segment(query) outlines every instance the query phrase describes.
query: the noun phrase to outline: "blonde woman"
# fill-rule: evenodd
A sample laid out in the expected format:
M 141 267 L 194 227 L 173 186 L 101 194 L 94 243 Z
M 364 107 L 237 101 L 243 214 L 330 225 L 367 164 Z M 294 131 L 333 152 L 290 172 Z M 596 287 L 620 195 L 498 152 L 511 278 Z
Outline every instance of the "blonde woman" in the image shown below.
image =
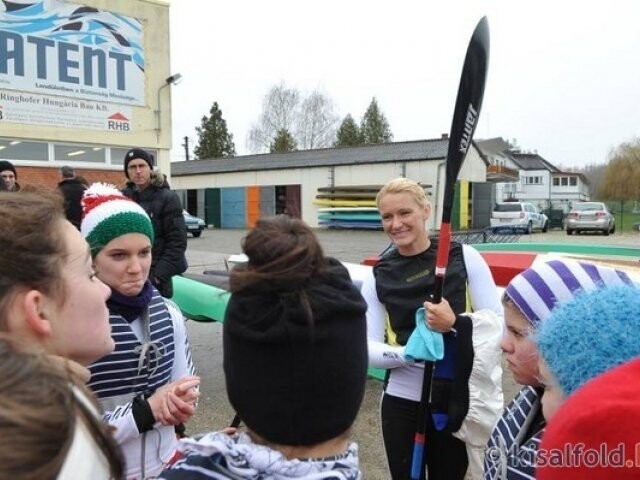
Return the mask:
M 424 363 L 408 359 L 406 349 L 408 341 L 418 322 L 425 322 L 430 330 L 442 333 L 445 358 L 435 363 L 430 415 L 427 420 L 426 436 L 427 441 L 422 470 L 422 479 L 427 469 L 429 480 L 463 480 L 470 462 L 472 475 L 477 476 L 481 469 L 482 451 L 490 430 L 502 406 L 501 377 L 499 350 L 502 311 L 497 290 L 487 265 L 475 249 L 453 242 L 450 250 L 442 301 L 439 305 L 429 302 L 434 288 L 437 241 L 430 238 L 426 226 L 432 212 L 423 187 L 408 178 L 397 178 L 387 183 L 378 193 L 377 200 L 384 230 L 396 247 L 383 256 L 373 270 L 373 274 L 364 282 L 362 292 L 368 305 L 367 316 L 369 357 L 371 366 L 388 369 L 381 409 L 382 430 L 391 477 L 397 480 L 410 478 L 413 445 L 423 381 Z M 470 384 L 470 378 L 483 378 L 483 385 Z M 474 439 L 467 434 L 471 431 L 477 432 Z M 477 313 L 464 315 L 470 308 Z M 472 304 L 467 308 L 467 298 Z

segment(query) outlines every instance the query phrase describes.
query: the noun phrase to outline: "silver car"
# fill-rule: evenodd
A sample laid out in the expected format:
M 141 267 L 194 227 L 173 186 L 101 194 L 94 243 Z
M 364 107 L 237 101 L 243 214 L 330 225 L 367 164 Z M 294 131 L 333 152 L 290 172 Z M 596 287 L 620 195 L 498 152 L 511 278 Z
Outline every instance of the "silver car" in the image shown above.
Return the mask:
M 605 236 L 615 232 L 615 218 L 603 202 L 580 202 L 574 204 L 567 216 L 566 223 L 566 229 L 568 236 L 574 232 L 589 231 L 601 231 Z

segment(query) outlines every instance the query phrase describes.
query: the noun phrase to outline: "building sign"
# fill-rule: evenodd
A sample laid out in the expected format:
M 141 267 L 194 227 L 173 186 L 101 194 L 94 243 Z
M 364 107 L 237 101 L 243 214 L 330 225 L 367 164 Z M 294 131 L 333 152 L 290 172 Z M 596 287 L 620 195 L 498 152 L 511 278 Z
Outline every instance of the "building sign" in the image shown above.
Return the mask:
M 5 2 L 0 8 L 0 88 L 81 99 L 132 105 L 144 105 L 144 88 L 145 80 L 142 24 L 139 20 L 121 15 L 59 0 L 32 0 L 27 2 Z
M 131 107 L 89 100 L 63 98 L 63 97 L 0 90 L 0 126 L 4 123 L 34 124 L 79 129 L 87 129 L 128 133 L 132 131 L 131 125 L 132 111 Z

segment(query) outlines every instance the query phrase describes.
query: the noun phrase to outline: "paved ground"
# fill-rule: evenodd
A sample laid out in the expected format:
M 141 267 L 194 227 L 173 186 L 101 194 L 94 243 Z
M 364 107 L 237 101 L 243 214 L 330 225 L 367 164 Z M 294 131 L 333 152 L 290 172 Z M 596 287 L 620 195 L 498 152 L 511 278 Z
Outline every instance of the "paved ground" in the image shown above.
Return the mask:
M 231 423 L 233 412 L 227 401 L 222 368 L 222 358 L 221 325 L 213 323 L 200 323 L 189 321 L 188 328 L 195 362 L 202 379 L 202 395 L 198 412 L 188 427 L 189 434 L 219 429 Z M 360 456 L 365 479 L 375 480 L 388 479 L 379 425 L 378 408 L 382 390 L 379 382 L 369 380 L 363 405 L 354 429 L 353 438 L 360 444 Z M 247 231 L 241 230 L 208 230 L 199 238 L 190 238 L 187 253 L 191 273 L 201 273 L 207 269 L 221 270 L 225 268 L 225 260 L 229 255 L 241 252 L 240 241 Z M 365 257 L 378 253 L 387 245 L 387 238 L 382 232 L 317 230 L 317 232 L 326 253 L 344 261 L 359 262 Z M 640 246 L 640 237 L 639 233 L 618 234 L 607 237 L 596 235 L 567 236 L 564 231 L 555 231 L 544 234 L 538 233 L 520 238 L 520 242 L 557 242 L 611 244 Z M 506 397 L 510 397 L 518 389 L 507 372 L 503 383 Z

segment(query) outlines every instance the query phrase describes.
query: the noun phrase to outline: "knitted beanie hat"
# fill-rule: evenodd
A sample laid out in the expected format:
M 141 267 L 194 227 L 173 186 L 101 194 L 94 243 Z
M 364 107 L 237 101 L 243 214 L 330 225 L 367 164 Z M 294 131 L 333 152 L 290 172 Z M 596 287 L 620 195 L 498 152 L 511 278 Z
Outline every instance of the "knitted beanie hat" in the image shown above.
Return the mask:
M 546 321 L 541 324 L 536 338 L 539 352 L 544 359 L 550 371 L 556 378 L 564 394 L 569 396 L 579 387 L 591 378 L 640 354 L 640 289 L 634 285 L 622 285 L 603 288 L 596 291 L 581 293 L 571 300 L 557 306 Z
M 348 431 L 355 419 L 363 399 L 368 359 L 366 333 L 366 304 L 357 288 L 353 285 L 346 269 L 337 260 L 327 259 L 327 271 L 316 274 L 285 291 L 262 288 L 232 294 L 227 307 L 223 327 L 223 362 L 228 396 L 231 404 L 248 428 L 264 439 L 275 444 L 291 446 L 310 446 L 332 439 Z M 306 309 L 301 298 L 307 299 L 310 309 Z
M 152 171 L 155 163 L 154 156 L 149 152 L 143 149 L 139 148 L 133 148 L 128 151 L 125 155 L 124 162 L 124 168 L 125 174 L 129 179 L 128 172 L 128 165 L 130 161 L 134 159 L 139 158 L 145 161 L 149 166 Z
M 612 268 L 563 259 L 549 261 L 532 266 L 512 279 L 505 291 L 505 295 L 512 300 L 531 324 L 536 327 L 549 316 L 556 303 L 571 299 L 577 293 L 583 291 L 589 291 L 609 285 L 619 285 L 633 283 L 627 274 L 623 272 Z
M 95 183 L 84 192 L 82 200 L 83 216 L 81 227 L 81 232 L 89 244 L 93 257 L 114 238 L 131 233 L 139 233 L 147 236 L 153 245 L 154 237 L 153 227 L 149 217 L 142 207 L 132 200 L 126 197 L 112 185 L 100 183 Z
M 536 466 L 536 479 L 543 480 L 603 480 L 618 479 L 623 480 L 640 478 L 640 465 L 638 461 L 638 442 L 640 426 L 640 360 L 636 359 L 603 374 L 587 383 L 563 403 L 546 428 L 538 455 L 538 460 L 545 459 Z
M 17 181 L 18 176 L 16 170 L 14 166 L 11 162 L 5 160 L 1 160 L 3 161 L 0 161 L 0 172 L 5 171 L 11 171 L 13 172 L 16 179 Z

